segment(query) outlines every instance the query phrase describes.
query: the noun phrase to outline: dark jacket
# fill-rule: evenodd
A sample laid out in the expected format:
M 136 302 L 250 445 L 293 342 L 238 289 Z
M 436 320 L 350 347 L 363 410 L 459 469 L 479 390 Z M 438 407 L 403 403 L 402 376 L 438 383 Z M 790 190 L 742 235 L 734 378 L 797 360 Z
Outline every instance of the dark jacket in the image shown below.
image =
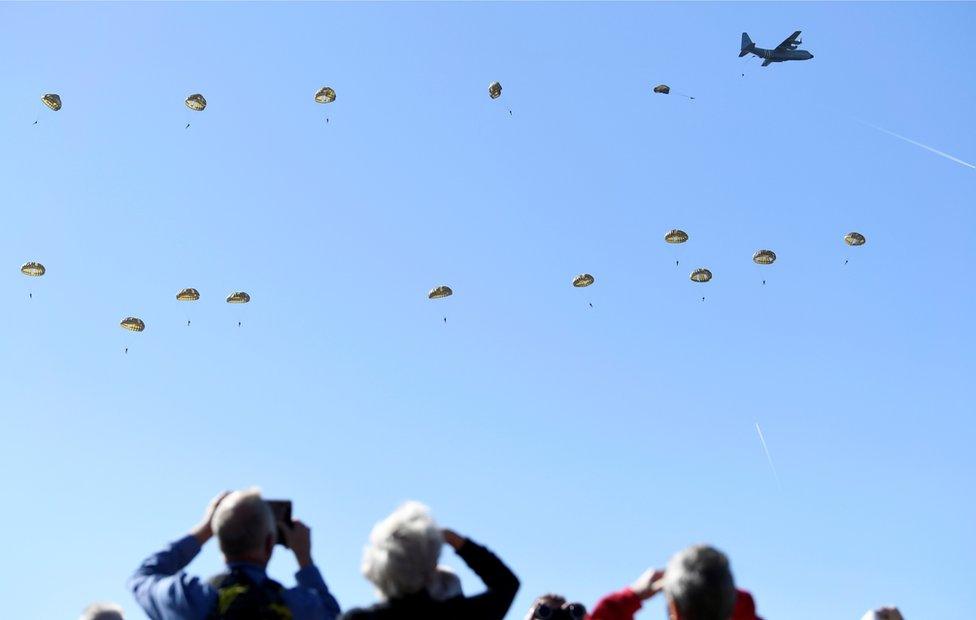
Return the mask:
M 432 599 L 426 590 L 399 598 L 379 603 L 368 608 L 354 609 L 343 614 L 339 620 L 501 620 L 506 614 L 513 601 L 519 587 L 519 580 L 503 562 L 483 546 L 466 539 L 457 553 L 472 571 L 480 577 L 487 587 L 487 591 L 476 596 L 468 597 L 461 596 L 441 601 Z

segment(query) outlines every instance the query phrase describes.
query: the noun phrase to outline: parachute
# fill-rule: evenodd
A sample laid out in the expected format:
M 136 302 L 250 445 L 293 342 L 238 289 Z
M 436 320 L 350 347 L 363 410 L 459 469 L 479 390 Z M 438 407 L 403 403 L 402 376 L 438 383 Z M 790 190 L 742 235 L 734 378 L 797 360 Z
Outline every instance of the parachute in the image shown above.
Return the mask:
M 450 287 L 445 285 L 441 285 L 434 288 L 428 293 L 428 299 L 440 299 L 448 297 L 452 295 L 453 291 Z
M 200 299 L 200 295 L 196 288 L 186 288 L 177 293 L 176 298 L 179 301 L 196 301 Z
M 60 97 L 58 94 L 50 93 L 42 96 L 41 99 L 44 104 L 49 108 L 54 111 L 59 111 L 62 107 L 62 102 Z
M 314 98 L 315 102 L 321 104 L 326 104 L 334 102 L 336 99 L 336 93 L 334 89 L 326 86 L 321 88 L 315 93 Z
M 225 302 L 232 304 L 244 304 L 249 303 L 251 299 L 249 294 L 242 291 L 237 291 L 239 292 L 234 292 L 228 295 Z
M 499 82 L 495 81 L 490 84 L 488 88 L 488 92 L 491 99 L 496 99 L 500 97 L 502 93 L 502 87 Z
M 695 282 L 702 283 L 709 282 L 712 278 L 712 274 L 710 270 L 706 268 L 700 268 L 695 270 L 694 270 L 690 276 L 690 279 Z
M 583 288 L 592 285 L 595 281 L 594 277 L 587 273 L 586 273 L 575 276 L 572 282 L 573 286 L 579 288 Z
M 136 332 L 142 332 L 145 328 L 145 323 L 140 319 L 136 317 L 126 317 L 120 321 L 120 326 L 126 330 Z
M 688 234 L 682 230 L 676 229 L 672 229 L 665 235 L 664 239 L 667 243 L 672 244 L 680 244 L 686 242 L 689 238 Z
M 851 232 L 844 236 L 845 243 L 849 246 L 860 246 L 866 244 L 866 238 L 861 234 L 857 232 Z
M 761 249 L 754 253 L 753 260 L 756 264 L 763 265 L 769 265 L 774 263 L 776 259 L 776 255 L 773 251 L 766 249 Z
M 192 110 L 197 111 L 203 111 L 208 104 L 202 94 L 196 93 L 198 94 L 193 94 L 186 98 L 185 105 Z
M 659 84 L 653 88 L 653 92 L 659 94 L 670 94 L 670 87 L 665 84 Z
M 42 276 L 46 273 L 46 269 L 43 264 L 31 261 L 22 265 L 20 269 L 24 275 L 32 277 L 38 277 Z

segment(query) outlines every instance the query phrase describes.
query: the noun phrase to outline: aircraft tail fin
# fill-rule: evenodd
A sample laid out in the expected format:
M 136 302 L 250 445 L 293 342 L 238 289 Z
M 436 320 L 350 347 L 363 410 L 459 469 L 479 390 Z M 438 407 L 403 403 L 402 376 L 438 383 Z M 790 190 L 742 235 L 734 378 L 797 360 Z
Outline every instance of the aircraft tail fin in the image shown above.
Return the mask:
M 751 39 L 747 33 L 743 32 L 741 40 L 741 45 L 739 57 L 743 57 L 755 49 L 755 43 Z

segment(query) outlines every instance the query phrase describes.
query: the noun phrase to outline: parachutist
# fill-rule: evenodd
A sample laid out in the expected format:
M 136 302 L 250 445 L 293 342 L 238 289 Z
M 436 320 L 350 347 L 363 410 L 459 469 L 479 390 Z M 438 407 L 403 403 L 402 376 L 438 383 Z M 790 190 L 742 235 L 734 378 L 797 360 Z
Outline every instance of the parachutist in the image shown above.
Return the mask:
M 443 317 L 443 321 L 446 325 L 447 321 L 447 317 Z
M 513 114 L 512 110 L 509 110 L 509 111 L 510 116 L 514 115 Z
M 593 304 L 592 303 L 588 303 L 589 307 L 592 308 L 593 308 Z
M 239 321 L 238 324 L 239 328 L 240 327 L 242 326 L 242 322 Z
M 679 261 L 676 260 L 676 266 L 680 265 L 679 264 Z
M 330 120 L 327 116 L 326 121 L 327 125 L 330 121 Z
M 35 125 L 38 124 L 38 120 L 35 120 L 33 124 Z
M 32 299 L 32 293 L 29 293 L 29 299 Z
M 705 297 L 703 295 L 702 299 L 703 303 L 705 301 Z
M 765 285 L 766 283 L 766 282 L 764 279 L 762 282 L 762 285 Z
M 187 322 L 187 323 L 188 328 L 191 324 L 191 322 L 189 319 Z
M 128 350 L 127 346 L 124 350 L 124 353 L 127 354 L 128 352 Z
M 849 264 L 848 263 L 848 259 L 845 259 L 844 264 L 845 265 Z
M 190 127 L 190 123 L 187 123 L 185 129 L 188 129 Z

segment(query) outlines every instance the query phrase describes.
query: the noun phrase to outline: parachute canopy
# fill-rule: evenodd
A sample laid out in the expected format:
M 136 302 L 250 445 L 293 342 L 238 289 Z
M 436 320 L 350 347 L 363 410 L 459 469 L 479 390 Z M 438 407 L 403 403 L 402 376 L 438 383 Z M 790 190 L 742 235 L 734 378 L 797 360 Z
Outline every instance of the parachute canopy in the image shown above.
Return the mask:
M 575 276 L 572 283 L 574 287 L 580 288 L 587 287 L 593 284 L 595 280 L 591 274 L 586 273 Z
M 120 326 L 128 331 L 141 332 L 145 330 L 145 323 L 140 319 L 136 317 L 126 317 L 120 321 Z
M 866 244 L 866 238 L 861 234 L 857 232 L 851 232 L 846 235 L 844 239 L 846 244 L 850 246 L 860 246 Z
M 314 99 L 316 103 L 325 104 L 334 102 L 336 99 L 336 93 L 334 89 L 326 86 L 319 89 L 315 94 Z
M 52 110 L 57 111 L 61 110 L 62 104 L 61 99 L 58 94 L 50 93 L 51 94 L 46 94 L 41 97 L 42 102 L 48 107 Z
M 200 299 L 200 295 L 196 288 L 185 288 L 176 295 L 176 299 L 179 301 L 196 301 Z
M 203 111 L 206 107 L 207 103 L 203 95 L 198 93 L 199 94 L 193 94 L 186 98 L 185 103 L 188 108 L 195 111 Z
M 249 303 L 250 299 L 251 299 L 249 294 L 242 291 L 237 291 L 239 292 L 234 292 L 227 296 L 226 301 L 227 303 L 236 304 L 242 304 Z
M 670 87 L 665 84 L 659 84 L 653 88 L 653 92 L 659 94 L 670 94 Z
M 452 289 L 449 286 L 443 285 L 433 288 L 428 294 L 428 299 L 439 299 L 448 297 L 452 295 L 453 293 Z
M 495 81 L 490 84 L 488 88 L 489 95 L 491 99 L 496 99 L 500 97 L 502 93 L 502 87 L 499 82 Z
M 755 252 L 753 259 L 754 262 L 761 265 L 769 265 L 775 262 L 776 258 L 776 255 L 772 250 L 762 249 Z
M 695 282 L 703 283 L 708 282 L 712 279 L 712 274 L 710 270 L 706 268 L 699 268 L 692 272 L 690 279 Z
M 36 277 L 42 276 L 46 273 L 46 269 L 43 264 L 31 261 L 22 265 L 20 269 L 23 274 L 27 276 Z
M 689 238 L 688 234 L 681 230 L 677 229 L 673 229 L 666 233 L 664 238 L 667 243 L 674 244 L 678 244 L 686 242 Z

